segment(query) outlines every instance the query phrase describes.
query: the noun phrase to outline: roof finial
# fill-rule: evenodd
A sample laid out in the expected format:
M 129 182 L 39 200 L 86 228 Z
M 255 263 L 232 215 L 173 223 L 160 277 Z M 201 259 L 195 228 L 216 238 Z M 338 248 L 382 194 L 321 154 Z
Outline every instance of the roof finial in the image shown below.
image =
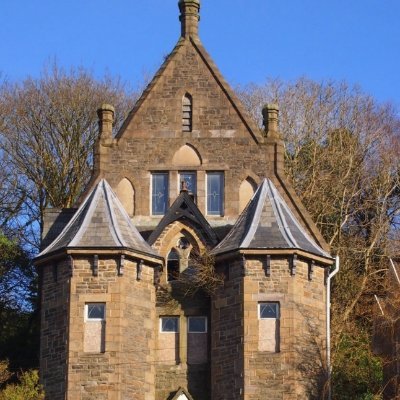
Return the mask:
M 199 10 L 200 12 L 200 0 L 179 0 L 178 5 L 181 13 L 180 17 L 181 25 L 181 36 L 186 38 L 190 36 L 198 38 L 198 23 L 200 19 Z
M 182 180 L 181 183 L 181 188 L 180 193 L 184 192 L 188 192 L 189 191 L 188 189 L 187 182 L 184 180 Z

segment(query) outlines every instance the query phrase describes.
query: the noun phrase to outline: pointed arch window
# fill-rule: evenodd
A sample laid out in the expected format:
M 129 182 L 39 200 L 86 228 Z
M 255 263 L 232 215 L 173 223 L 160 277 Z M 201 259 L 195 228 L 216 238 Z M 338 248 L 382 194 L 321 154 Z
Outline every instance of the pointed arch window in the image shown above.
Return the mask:
M 169 254 L 168 256 L 167 263 L 167 280 L 170 281 L 176 280 L 179 276 L 180 268 L 180 258 L 178 252 L 174 249 L 172 249 Z
M 192 130 L 192 97 L 190 94 L 186 93 L 183 98 L 182 103 L 182 131 L 185 132 L 191 132 Z

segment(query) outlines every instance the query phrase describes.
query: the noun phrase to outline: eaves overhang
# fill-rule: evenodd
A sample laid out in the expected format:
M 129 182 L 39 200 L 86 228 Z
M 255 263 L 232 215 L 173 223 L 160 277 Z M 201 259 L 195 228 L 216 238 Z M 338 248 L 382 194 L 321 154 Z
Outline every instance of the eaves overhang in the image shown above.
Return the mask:
M 300 258 L 305 260 L 314 261 L 321 264 L 325 266 L 329 266 L 334 265 L 335 259 L 330 257 L 325 257 L 305 251 L 301 249 L 297 248 L 280 249 L 268 248 L 263 249 L 259 248 L 238 248 L 240 249 L 230 250 L 214 255 L 216 262 L 220 262 L 236 258 L 239 256 L 266 256 L 268 255 L 277 257 L 279 256 L 284 257 L 288 257 L 296 255 Z
M 112 248 L 98 247 L 87 248 L 79 247 L 69 247 L 67 248 L 59 249 L 55 251 L 36 258 L 33 263 L 35 266 L 39 266 L 61 259 L 66 256 L 70 255 L 83 257 L 92 255 L 116 257 L 122 255 L 132 259 L 136 259 L 145 261 L 151 264 L 164 266 L 165 259 L 161 256 L 151 256 L 147 253 L 139 251 L 138 250 L 126 247 L 116 247 Z

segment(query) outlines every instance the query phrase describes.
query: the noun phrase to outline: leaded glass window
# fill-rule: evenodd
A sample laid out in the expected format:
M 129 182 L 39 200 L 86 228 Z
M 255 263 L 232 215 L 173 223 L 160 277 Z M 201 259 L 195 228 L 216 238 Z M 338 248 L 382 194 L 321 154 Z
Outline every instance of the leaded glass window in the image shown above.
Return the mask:
M 259 318 L 262 319 L 279 319 L 279 303 L 275 302 L 267 302 L 263 303 L 259 303 Z
M 97 320 L 97 321 L 101 320 L 105 320 L 105 303 L 89 303 L 87 304 L 86 305 L 86 319 L 89 320 Z
M 207 175 L 207 215 L 223 215 L 223 199 L 224 181 L 224 177 L 223 172 L 208 172 Z
M 178 333 L 179 331 L 179 318 L 177 317 L 161 317 L 160 320 L 160 328 L 161 332 L 170 333 Z
M 168 204 L 168 173 L 152 173 L 152 215 L 164 215 L 166 212 Z
M 181 185 L 180 189 L 184 189 L 183 188 L 187 189 L 187 190 L 189 194 L 194 196 L 196 195 L 197 187 L 196 176 L 196 172 L 192 171 L 194 172 L 181 172 L 180 175 L 180 185 Z

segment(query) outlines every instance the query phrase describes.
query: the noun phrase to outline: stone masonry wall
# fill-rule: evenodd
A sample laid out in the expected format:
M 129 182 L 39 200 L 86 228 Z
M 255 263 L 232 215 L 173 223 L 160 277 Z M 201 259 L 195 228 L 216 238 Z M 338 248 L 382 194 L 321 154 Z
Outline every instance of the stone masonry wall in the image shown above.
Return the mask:
M 289 269 L 289 260 L 284 258 L 272 258 L 270 278 L 266 276 L 266 267 L 265 258 L 259 257 L 254 257 L 246 261 L 246 275 L 244 279 L 244 362 L 245 367 L 244 378 L 244 400 L 253 400 L 265 399 L 274 400 L 289 400 L 319 399 L 319 395 L 324 376 L 323 366 L 325 359 L 326 322 L 325 317 L 326 292 L 324 282 L 324 269 L 318 266 L 314 268 L 313 280 L 309 280 L 308 271 L 308 263 L 301 261 L 297 261 L 296 274 L 292 276 Z M 280 308 L 280 352 L 259 351 L 259 327 L 258 306 L 259 302 L 279 302 Z
M 68 266 L 66 261 L 60 261 L 60 262 L 48 265 L 39 266 L 39 273 L 41 277 L 41 327 L 40 360 L 41 382 L 44 386 L 47 400 L 64 400 L 67 377 L 67 362 L 68 343 L 67 339 L 68 333 L 68 319 L 70 279 Z
M 210 371 L 209 352 L 206 362 L 198 364 L 192 364 L 188 360 L 188 352 L 202 351 L 203 349 L 190 348 L 187 325 L 189 316 L 206 316 L 210 325 L 209 310 L 209 299 L 199 292 L 194 295 L 186 296 L 184 290 L 180 287 L 178 282 L 164 283 L 158 290 L 157 295 L 156 320 L 156 377 L 155 381 L 156 389 L 156 400 L 165 400 L 175 393 L 180 386 L 188 389 L 195 400 L 210 400 Z M 160 332 L 159 320 L 161 316 L 174 316 L 179 318 L 179 334 Z M 166 278 L 161 277 L 161 282 Z
M 258 184 L 263 176 L 273 177 L 273 148 L 256 142 L 221 88 L 191 43 L 186 40 L 176 51 L 168 65 L 133 118 L 116 140 L 114 146 L 108 149 L 108 163 L 104 164 L 101 173 L 115 190 L 120 181 L 126 177 L 133 184 L 135 192 L 135 212 L 134 223 L 140 227 L 154 227 L 160 218 L 150 216 L 150 191 L 151 172 L 162 171 L 169 172 L 170 205 L 179 194 L 178 171 L 197 171 L 197 203 L 202 213 L 206 216 L 206 171 L 225 171 L 225 186 L 224 217 L 207 217 L 213 225 L 233 223 L 239 214 L 239 186 L 249 175 Z M 173 155 L 185 144 L 193 146 L 199 154 L 202 162 L 201 166 L 177 166 L 173 164 Z M 193 132 L 182 132 L 182 98 L 187 91 L 193 97 Z
M 93 257 L 82 257 L 74 260 L 74 274 L 71 291 L 70 324 L 68 371 L 69 377 L 68 400 L 101 400 L 128 399 L 149 400 L 154 399 L 154 314 L 155 292 L 153 282 L 153 268 L 143 265 L 142 280 L 136 281 L 136 262 L 125 260 L 124 276 L 117 276 L 117 259 L 99 257 L 98 276 L 92 276 Z M 106 303 L 105 340 L 105 351 L 101 353 L 84 352 L 85 304 L 94 302 Z
M 243 344 L 243 336 L 244 332 L 243 319 L 243 269 L 241 261 L 229 264 L 229 272 L 224 287 L 217 293 L 213 299 L 211 310 L 212 316 L 212 363 L 211 367 L 212 381 L 212 400 L 236 400 L 243 399 L 243 387 L 244 383 L 243 379 L 244 367 L 243 353 L 244 349 Z

